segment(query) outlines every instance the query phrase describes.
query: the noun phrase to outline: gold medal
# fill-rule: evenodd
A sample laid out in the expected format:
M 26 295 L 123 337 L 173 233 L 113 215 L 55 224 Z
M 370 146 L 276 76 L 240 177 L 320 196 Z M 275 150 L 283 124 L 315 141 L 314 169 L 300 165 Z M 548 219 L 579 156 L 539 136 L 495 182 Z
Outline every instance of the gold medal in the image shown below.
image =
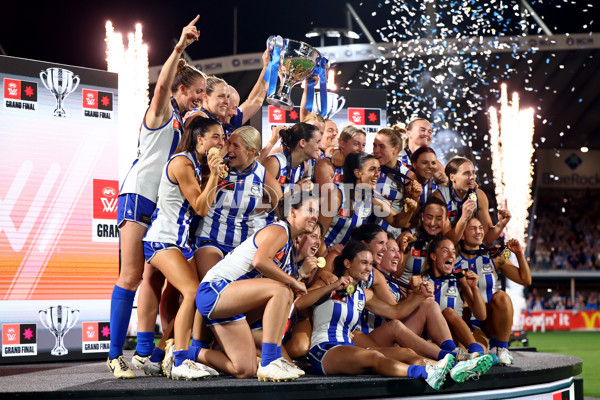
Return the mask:
M 346 288 L 346 294 L 350 296 L 354 294 L 356 290 L 356 286 L 355 285 L 351 283 Z
M 314 186 L 312 182 L 309 182 L 308 181 L 309 185 L 308 191 L 312 191 Z
M 503 256 L 507 261 L 510 258 L 511 252 L 509 249 L 505 249 L 503 252 Z
M 326 266 L 326 262 L 325 258 L 321 257 L 318 257 L 317 260 L 317 267 L 320 268 L 324 268 Z
M 477 201 L 477 194 L 474 192 L 470 192 L 469 194 L 469 198 L 474 201 Z
M 225 179 L 229 176 L 227 175 L 229 175 L 227 170 L 225 170 L 220 174 L 220 178 Z
M 213 147 L 209 149 L 208 153 L 209 155 L 212 154 L 220 155 L 220 151 L 217 147 Z

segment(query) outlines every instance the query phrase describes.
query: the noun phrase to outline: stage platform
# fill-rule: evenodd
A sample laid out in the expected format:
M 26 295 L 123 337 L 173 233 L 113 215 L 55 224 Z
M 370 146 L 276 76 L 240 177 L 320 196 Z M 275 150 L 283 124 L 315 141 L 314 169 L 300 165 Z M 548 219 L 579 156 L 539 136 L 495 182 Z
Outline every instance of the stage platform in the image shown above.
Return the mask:
M 422 380 L 406 378 L 389 378 L 372 375 L 323 377 L 309 374 L 297 381 L 279 383 L 259 382 L 255 379 L 238 379 L 223 377 L 191 382 L 169 380 L 164 377 L 147 377 L 140 371 L 136 371 L 138 379 L 126 380 L 114 380 L 103 361 L 96 361 L 7 365 L 0 366 L 0 399 L 7 399 L 131 399 L 135 398 L 154 399 L 275 399 L 338 399 L 394 398 L 501 399 L 521 397 L 533 399 L 583 399 L 583 379 L 574 377 L 582 372 L 582 361 L 575 357 L 529 351 L 511 351 L 515 362 L 511 367 L 495 366 L 479 379 L 457 384 L 448 377 L 441 390 L 435 391 Z M 133 353 L 127 350 L 125 354 L 129 361 Z

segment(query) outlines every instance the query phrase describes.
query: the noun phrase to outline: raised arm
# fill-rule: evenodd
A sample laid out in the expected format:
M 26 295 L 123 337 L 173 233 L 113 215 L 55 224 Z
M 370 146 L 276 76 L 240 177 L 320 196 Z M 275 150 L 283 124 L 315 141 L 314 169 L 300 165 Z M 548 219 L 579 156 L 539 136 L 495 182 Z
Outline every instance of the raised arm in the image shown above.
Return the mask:
M 528 287 L 532 282 L 531 271 L 519 242 L 515 239 L 510 239 L 507 244 L 508 249 L 516 255 L 518 262 L 518 268 L 509 260 L 506 259 L 501 255 L 495 258 L 494 262 L 506 277 L 514 282 Z
M 159 75 L 155 88 L 154 95 L 145 118 L 145 123 L 148 128 L 153 129 L 158 128 L 168 121 L 172 114 L 170 100 L 172 94 L 171 87 L 176 74 L 178 63 L 181 55 L 187 46 L 193 42 L 198 40 L 200 34 L 195 26 L 201 15 L 197 15 L 188 25 L 183 28 L 180 38 L 173 51 L 163 66 Z
M 489 202 L 485 193 L 478 189 L 478 200 L 482 195 L 484 201 L 479 201 L 478 217 L 486 229 L 486 233 L 484 237 L 484 242 L 490 243 L 499 238 L 503 230 L 511 219 L 511 214 L 507 207 L 506 199 L 504 204 L 504 208 L 498 210 L 498 223 L 492 227 L 492 221 L 489 212 Z
M 271 57 L 268 49 L 262 54 L 263 67 L 257 81 L 247 99 L 239 107 L 243 114 L 242 124 L 245 124 L 256 112 L 260 110 L 267 93 L 268 85 L 264 78 L 265 73 Z

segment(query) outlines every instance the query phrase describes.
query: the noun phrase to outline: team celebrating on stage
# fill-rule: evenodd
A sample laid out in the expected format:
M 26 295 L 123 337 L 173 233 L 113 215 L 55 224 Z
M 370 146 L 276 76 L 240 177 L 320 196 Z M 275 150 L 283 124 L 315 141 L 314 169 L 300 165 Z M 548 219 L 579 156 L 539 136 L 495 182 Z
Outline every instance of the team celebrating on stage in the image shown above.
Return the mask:
M 365 153 L 366 131 L 350 124 L 339 130 L 334 122 L 302 108 L 302 122 L 273 130 L 273 139 L 263 146 L 259 131 L 245 123 L 260 109 L 268 91 L 264 77 L 270 58 L 268 49 L 263 56 L 263 69 L 247 100 L 240 104 L 239 94 L 221 78 L 204 75 L 181 58 L 184 49 L 198 39 L 198 16 L 182 29 L 181 37 L 160 72 L 153 97 L 140 126 L 138 155 L 120 189 L 118 210 L 121 256 L 120 275 L 112 293 L 110 314 L 111 342 L 107 365 L 116 378 L 135 378 L 135 374 L 122 354 L 137 289 L 137 345 L 131 364 L 149 375 L 165 375 L 172 379 L 194 380 L 225 375 L 269 381 L 291 381 L 303 377 L 306 369 L 321 375 L 376 373 L 385 376 L 421 378 L 438 390 L 448 376 L 458 383 L 485 373 L 495 364 L 512 365 L 513 359 L 508 350 L 513 314 L 511 299 L 501 288 L 500 274 L 521 285 L 531 285 L 531 276 L 521 243 L 508 239 L 505 245 L 494 245 L 511 217 L 506 205 L 498 211 L 497 224 L 493 223 L 486 194 L 477 186 L 474 163 L 457 155 L 444 166 L 438 161 L 430 123 L 424 117 L 411 120 L 405 128 L 383 128 L 375 135 L 372 154 Z M 156 346 L 154 326 L 159 314 L 164 335 Z

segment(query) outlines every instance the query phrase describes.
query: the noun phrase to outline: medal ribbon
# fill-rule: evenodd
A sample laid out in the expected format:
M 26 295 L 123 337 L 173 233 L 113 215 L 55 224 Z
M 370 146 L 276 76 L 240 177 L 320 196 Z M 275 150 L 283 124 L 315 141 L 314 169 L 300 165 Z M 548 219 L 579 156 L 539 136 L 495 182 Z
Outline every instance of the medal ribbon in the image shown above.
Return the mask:
M 276 43 L 279 41 L 283 42 L 283 40 L 279 35 L 274 37 L 270 37 L 268 41 L 268 45 L 271 49 L 270 49 L 271 60 L 270 60 L 264 75 L 264 78 L 268 85 L 268 89 L 267 96 L 271 96 L 275 93 L 277 84 L 277 80 L 279 68 L 281 47 Z
M 307 80 L 307 88 L 306 109 L 312 112 L 313 106 L 315 80 L 311 79 L 314 75 L 319 78 L 320 102 L 320 113 L 323 118 L 327 115 L 327 86 L 326 88 L 327 78 L 326 76 L 328 59 L 322 56 L 321 55 L 316 61 L 316 65 Z

